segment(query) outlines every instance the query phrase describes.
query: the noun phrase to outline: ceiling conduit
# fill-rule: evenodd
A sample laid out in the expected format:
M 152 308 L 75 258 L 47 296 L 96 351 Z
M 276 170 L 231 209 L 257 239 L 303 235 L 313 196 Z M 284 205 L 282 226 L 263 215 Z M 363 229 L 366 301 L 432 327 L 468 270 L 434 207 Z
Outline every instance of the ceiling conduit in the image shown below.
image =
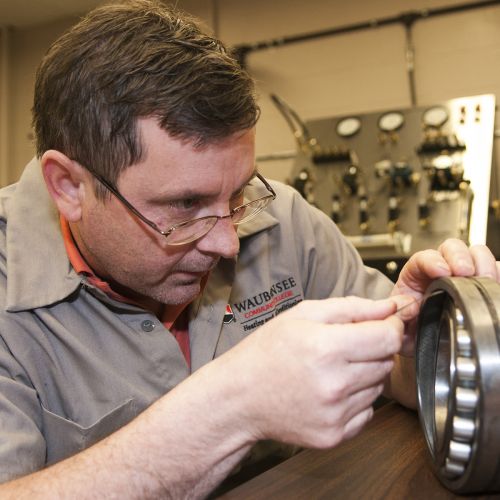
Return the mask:
M 406 68 L 409 82 L 411 105 L 416 107 L 415 74 L 414 62 L 415 54 L 412 37 L 412 27 L 416 21 L 491 6 L 500 5 L 500 0 L 482 0 L 484 1 L 472 2 L 450 6 L 408 11 L 395 16 L 373 19 L 366 21 L 322 30 L 287 36 L 246 44 L 240 44 L 233 47 L 234 53 L 241 65 L 245 68 L 248 55 L 255 52 L 318 39 L 333 36 L 397 24 L 402 24 L 405 30 L 406 44 Z

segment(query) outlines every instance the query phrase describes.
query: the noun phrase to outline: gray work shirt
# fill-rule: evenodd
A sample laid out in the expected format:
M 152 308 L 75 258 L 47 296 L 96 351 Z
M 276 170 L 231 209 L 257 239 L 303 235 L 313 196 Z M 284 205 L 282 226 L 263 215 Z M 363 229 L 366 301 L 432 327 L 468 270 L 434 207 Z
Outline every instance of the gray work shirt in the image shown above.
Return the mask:
M 33 160 L 26 168 L 19 182 L 0 191 L 0 482 L 35 471 L 84 449 L 124 425 L 191 374 L 177 341 L 154 315 L 137 307 L 115 301 L 87 283 L 85 277 L 75 273 L 68 259 L 60 230 L 58 213 L 47 192 L 38 161 Z M 309 205 L 293 189 L 273 182 L 278 197 L 259 217 L 240 227 L 241 249 L 237 259 L 221 261 L 211 274 L 203 293 L 190 308 L 189 330 L 193 371 L 229 349 L 266 321 L 301 300 L 351 295 L 379 298 L 389 295 L 392 284 L 378 272 L 364 267 L 358 255 L 326 215 Z

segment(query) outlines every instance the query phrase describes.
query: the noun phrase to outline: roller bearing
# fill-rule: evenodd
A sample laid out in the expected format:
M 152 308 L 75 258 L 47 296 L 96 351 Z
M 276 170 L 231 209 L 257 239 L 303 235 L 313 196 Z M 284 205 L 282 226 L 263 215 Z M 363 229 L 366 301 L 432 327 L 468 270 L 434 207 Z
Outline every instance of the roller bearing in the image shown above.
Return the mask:
M 500 491 L 500 391 L 500 285 L 488 278 L 443 278 L 433 282 L 426 293 L 419 317 L 417 340 L 416 371 L 419 416 L 436 475 L 446 487 L 457 493 Z

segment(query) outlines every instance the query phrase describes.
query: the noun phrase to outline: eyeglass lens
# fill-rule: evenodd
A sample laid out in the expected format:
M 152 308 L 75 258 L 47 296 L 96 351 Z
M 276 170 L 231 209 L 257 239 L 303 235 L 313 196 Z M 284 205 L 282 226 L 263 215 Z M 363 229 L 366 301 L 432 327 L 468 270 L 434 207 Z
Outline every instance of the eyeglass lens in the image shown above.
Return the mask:
M 172 232 L 167 237 L 167 242 L 171 245 L 179 245 L 188 243 L 200 238 L 209 232 L 215 225 L 220 217 L 214 216 L 189 221 L 174 228 Z M 264 208 L 268 205 L 273 197 L 267 197 L 250 202 L 236 210 L 232 213 L 231 218 L 232 222 L 236 225 L 246 222 L 254 217 Z

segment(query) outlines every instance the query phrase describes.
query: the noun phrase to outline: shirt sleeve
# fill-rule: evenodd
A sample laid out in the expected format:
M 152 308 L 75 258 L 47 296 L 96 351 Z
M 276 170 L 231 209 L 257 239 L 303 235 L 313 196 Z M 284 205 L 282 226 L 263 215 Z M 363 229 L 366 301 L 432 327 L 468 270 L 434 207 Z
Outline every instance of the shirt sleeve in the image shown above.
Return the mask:
M 41 432 L 41 412 L 37 394 L 24 371 L 14 358 L 2 338 L 0 338 L 0 483 L 22 476 L 42 468 L 45 464 L 46 446 L 44 438 Z

